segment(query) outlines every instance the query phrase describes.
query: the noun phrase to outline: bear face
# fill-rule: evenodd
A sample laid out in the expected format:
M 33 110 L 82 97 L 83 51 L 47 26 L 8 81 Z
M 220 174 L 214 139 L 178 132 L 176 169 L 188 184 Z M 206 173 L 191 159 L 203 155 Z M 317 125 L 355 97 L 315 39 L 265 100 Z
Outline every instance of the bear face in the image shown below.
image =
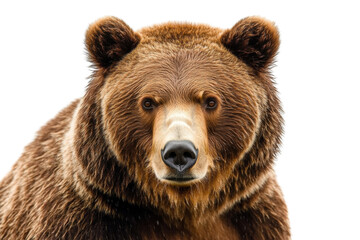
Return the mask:
M 247 18 L 237 23 L 232 29 L 224 31 L 203 25 L 181 24 L 166 24 L 143 29 L 136 34 L 121 20 L 114 18 L 104 18 L 93 24 L 87 32 L 86 41 L 90 59 L 96 68 L 95 76 L 91 84 L 99 88 L 96 93 L 101 130 L 104 140 L 120 167 L 125 167 L 128 174 L 153 205 L 169 213 L 168 205 L 174 206 L 180 218 L 184 217 L 185 209 L 200 209 L 199 214 L 211 206 L 226 210 L 228 206 L 251 193 L 262 184 L 271 172 L 271 165 L 280 140 L 281 124 L 280 107 L 268 71 L 279 46 L 279 39 L 277 30 L 273 24 L 260 18 Z M 94 184 L 104 188 L 97 177 Z M 118 191 L 121 198 L 128 198 Z
M 122 152 L 133 147 L 126 144 L 138 143 L 141 147 L 138 152 L 145 152 L 145 158 L 139 162 L 140 167 L 145 169 L 151 167 L 153 172 L 159 180 L 172 184 L 188 185 L 204 178 L 209 171 L 231 167 L 246 151 L 253 142 L 260 123 L 260 117 L 264 103 L 264 92 L 246 72 L 239 72 L 234 78 L 233 69 L 243 69 L 237 65 L 219 65 L 218 61 L 224 61 L 223 57 L 232 57 L 226 49 L 220 49 L 215 58 L 213 52 L 209 54 L 199 46 L 192 50 L 182 50 L 180 45 L 175 51 L 173 46 L 168 50 L 163 46 L 158 46 L 163 52 L 157 56 L 152 53 L 149 60 L 146 56 L 136 57 L 140 61 L 135 65 L 132 61 L 131 72 L 126 72 L 122 68 L 130 68 L 125 64 L 120 63 L 104 88 L 103 103 L 105 130 L 108 134 L 110 143 L 114 143 L 113 148 L 121 162 L 124 157 Z M 196 162 L 188 171 L 180 172 L 171 168 L 164 163 L 161 152 L 169 141 L 187 140 L 192 143 L 198 152 Z M 134 85 L 139 89 L 130 96 L 123 95 L 118 92 L 130 92 Z M 184 181 L 177 181 L 165 180 L 172 177 L 177 178 L 189 178 L 194 180 Z M 129 102 L 129 98 L 133 99 L 130 106 L 125 107 L 131 111 L 125 112 L 123 106 Z M 140 55 L 142 50 L 140 45 L 135 53 Z M 130 136 L 122 141 L 118 136 Z M 137 126 L 133 128 L 127 127 L 136 122 Z M 128 119 L 128 115 L 133 115 L 137 118 Z M 137 134 L 127 132 L 136 130 Z M 131 52 L 128 57 L 134 57 Z M 149 103 L 149 108 L 143 105 Z

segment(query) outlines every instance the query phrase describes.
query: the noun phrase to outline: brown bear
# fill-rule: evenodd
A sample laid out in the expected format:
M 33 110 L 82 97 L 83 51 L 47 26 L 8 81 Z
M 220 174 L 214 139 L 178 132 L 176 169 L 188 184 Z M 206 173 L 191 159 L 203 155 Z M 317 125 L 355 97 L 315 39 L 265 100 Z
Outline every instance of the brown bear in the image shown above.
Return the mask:
M 86 34 L 86 45 L 94 70 L 91 80 L 83 97 L 69 105 L 39 131 L 35 140 L 25 148 L 24 153 L 0 184 L 0 239 L 244 239 L 290 239 L 290 233 L 286 206 L 273 170 L 274 159 L 279 147 L 282 130 L 281 108 L 271 76 L 270 70 L 279 46 L 279 33 L 273 23 L 258 17 L 251 17 L 241 20 L 231 29 L 223 30 L 204 25 L 181 23 L 168 23 L 145 28 L 136 33 L 120 19 L 108 17 L 99 20 L 90 26 Z

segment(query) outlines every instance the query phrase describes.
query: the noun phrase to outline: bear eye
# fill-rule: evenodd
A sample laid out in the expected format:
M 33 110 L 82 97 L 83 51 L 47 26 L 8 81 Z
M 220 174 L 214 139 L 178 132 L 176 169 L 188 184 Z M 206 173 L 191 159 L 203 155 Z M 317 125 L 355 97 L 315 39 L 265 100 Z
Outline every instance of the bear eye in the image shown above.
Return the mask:
M 152 110 L 155 106 L 154 102 L 153 100 L 149 98 L 145 98 L 142 103 L 142 106 L 144 110 Z
M 215 99 L 216 98 L 210 97 L 206 99 L 205 104 L 205 108 L 208 110 L 214 110 L 217 106 L 217 100 Z

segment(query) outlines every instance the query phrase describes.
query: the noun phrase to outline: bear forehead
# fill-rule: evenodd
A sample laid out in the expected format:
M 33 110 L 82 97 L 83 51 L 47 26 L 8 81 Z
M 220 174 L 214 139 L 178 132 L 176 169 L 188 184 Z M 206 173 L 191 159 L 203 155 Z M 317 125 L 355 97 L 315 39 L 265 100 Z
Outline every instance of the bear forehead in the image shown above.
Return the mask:
M 223 30 L 202 24 L 180 23 L 173 23 L 172 22 L 144 28 L 138 31 L 141 36 L 140 44 L 119 64 L 123 66 L 128 65 L 127 72 L 136 72 L 136 75 L 150 79 L 184 80 L 191 78 L 195 81 L 194 77 L 198 80 L 219 80 L 219 77 L 231 74 L 232 77 L 247 77 L 252 70 L 224 47 L 220 40 Z M 223 84 L 225 79 L 222 79 Z
M 233 92 L 240 87 L 244 85 L 248 85 L 252 80 L 246 70 L 247 66 L 240 62 L 224 49 L 219 46 L 210 50 L 204 46 L 197 46 L 190 48 L 185 48 L 178 44 L 172 43 L 160 43 L 155 46 L 146 44 L 140 44 L 136 50 L 129 54 L 129 58 L 135 61 L 127 61 L 127 57 L 124 62 L 119 64 L 113 80 L 124 87 L 124 84 L 130 88 L 136 87 L 139 95 L 170 95 L 174 97 L 181 95 L 188 96 L 195 95 L 200 92 L 207 92 L 216 94 L 220 96 L 228 92 Z M 224 60 L 231 57 L 231 61 Z
M 231 73 L 232 77 L 245 76 L 252 70 L 225 48 L 219 39 L 223 30 L 202 24 L 180 23 L 175 23 L 171 22 L 144 28 L 138 31 L 141 36 L 140 42 L 136 48 L 125 59 L 120 65 L 129 65 L 128 72 L 133 72 L 144 77 L 152 78 L 161 79 L 183 80 L 195 77 L 199 80 L 220 80 L 213 76 L 223 76 Z
M 136 87 L 139 95 L 168 95 L 176 93 L 177 96 L 182 95 L 186 96 L 195 95 L 199 92 L 210 92 L 221 96 L 223 92 L 234 92 L 234 88 L 239 89 L 239 85 L 243 85 L 252 80 L 252 76 L 249 76 L 250 68 L 231 53 L 221 44 L 220 39 L 223 30 L 205 25 L 201 24 L 181 23 L 167 23 L 144 28 L 138 31 L 141 36 L 141 40 L 137 47 L 131 52 L 118 64 L 113 77 L 113 81 L 118 83 L 122 87 L 127 86 L 130 88 Z

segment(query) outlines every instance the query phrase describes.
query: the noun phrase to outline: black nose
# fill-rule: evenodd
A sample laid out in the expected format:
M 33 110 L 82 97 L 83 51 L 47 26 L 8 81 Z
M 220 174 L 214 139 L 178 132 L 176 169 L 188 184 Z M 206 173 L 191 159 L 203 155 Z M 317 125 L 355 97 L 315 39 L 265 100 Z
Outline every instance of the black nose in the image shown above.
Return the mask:
M 183 140 L 179 141 L 169 141 L 161 152 L 162 159 L 166 165 L 173 169 L 177 170 L 180 173 L 192 167 L 195 163 L 197 159 L 198 154 L 198 150 L 195 147 L 192 142 L 186 140 Z

